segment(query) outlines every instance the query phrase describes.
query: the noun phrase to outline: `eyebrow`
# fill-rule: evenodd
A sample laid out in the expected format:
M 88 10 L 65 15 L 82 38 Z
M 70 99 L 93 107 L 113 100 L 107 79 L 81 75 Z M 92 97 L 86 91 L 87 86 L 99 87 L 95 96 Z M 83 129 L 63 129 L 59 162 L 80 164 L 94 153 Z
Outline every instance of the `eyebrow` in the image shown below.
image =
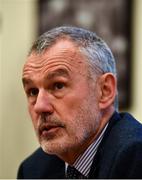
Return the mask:
M 22 78 L 22 82 L 24 87 L 29 84 L 32 84 L 34 82 L 30 79 L 24 78 Z
M 70 77 L 69 72 L 65 69 L 58 69 L 52 72 L 49 72 L 47 76 L 45 76 L 45 79 L 50 81 L 52 79 L 56 77 L 61 76 L 67 78 L 69 78 Z M 26 85 L 33 84 L 33 81 L 31 79 L 25 78 L 23 76 L 22 81 L 24 88 Z
M 58 69 L 52 72 L 49 72 L 47 76 L 44 78 L 50 80 L 56 77 L 61 76 L 67 78 L 69 78 L 70 77 L 69 72 L 65 69 Z

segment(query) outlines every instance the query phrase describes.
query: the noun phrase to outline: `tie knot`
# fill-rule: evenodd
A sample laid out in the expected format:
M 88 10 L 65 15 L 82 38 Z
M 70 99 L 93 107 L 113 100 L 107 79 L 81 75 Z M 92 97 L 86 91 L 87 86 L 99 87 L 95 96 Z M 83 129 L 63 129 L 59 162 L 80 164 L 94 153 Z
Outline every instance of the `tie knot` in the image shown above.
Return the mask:
M 68 165 L 67 169 L 67 173 L 66 178 L 69 179 L 86 179 L 86 177 L 80 173 L 77 169 L 69 165 Z

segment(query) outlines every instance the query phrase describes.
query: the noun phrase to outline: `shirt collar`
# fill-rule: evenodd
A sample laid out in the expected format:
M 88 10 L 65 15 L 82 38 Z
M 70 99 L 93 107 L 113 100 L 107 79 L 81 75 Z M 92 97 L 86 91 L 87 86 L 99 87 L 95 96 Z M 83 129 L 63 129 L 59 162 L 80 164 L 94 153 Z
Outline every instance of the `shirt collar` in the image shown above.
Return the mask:
M 80 173 L 87 177 L 88 177 L 91 166 L 95 155 L 97 151 L 98 147 L 102 140 L 105 132 L 108 125 L 108 122 L 97 139 L 90 145 L 89 146 L 85 151 L 85 152 L 78 157 L 72 166 L 76 168 Z M 66 169 L 68 165 L 66 162 Z

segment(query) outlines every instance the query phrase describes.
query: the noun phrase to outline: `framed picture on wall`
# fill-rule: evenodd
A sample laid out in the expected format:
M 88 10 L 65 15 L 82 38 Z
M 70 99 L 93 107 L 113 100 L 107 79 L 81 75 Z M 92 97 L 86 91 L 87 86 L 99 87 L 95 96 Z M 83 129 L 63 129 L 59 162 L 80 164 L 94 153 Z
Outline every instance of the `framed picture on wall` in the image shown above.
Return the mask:
M 131 44 L 131 21 L 132 11 L 131 9 L 132 5 L 132 1 L 128 0 L 97 0 L 87 0 L 89 1 L 83 0 L 38 0 L 39 20 L 38 31 L 39 35 L 52 28 L 57 26 L 66 25 L 72 25 L 82 27 L 91 30 L 95 32 L 107 42 L 113 53 L 115 58 L 118 72 L 118 81 L 119 101 L 119 105 L 120 109 L 129 108 L 131 104 Z

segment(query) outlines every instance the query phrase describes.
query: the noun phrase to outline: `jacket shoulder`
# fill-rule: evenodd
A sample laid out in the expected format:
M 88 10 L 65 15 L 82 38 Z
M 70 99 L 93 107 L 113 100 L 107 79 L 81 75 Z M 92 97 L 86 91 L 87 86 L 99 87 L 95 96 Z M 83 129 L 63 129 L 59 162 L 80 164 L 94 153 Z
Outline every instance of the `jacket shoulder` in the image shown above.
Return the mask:
M 97 153 L 94 161 L 93 168 L 94 170 L 94 166 L 97 170 L 96 173 L 96 177 L 103 178 L 142 178 L 142 156 L 140 152 L 142 152 L 142 124 L 136 120 L 133 116 L 128 113 L 115 113 L 110 120 L 109 125 L 106 131 L 102 142 L 101 143 Z
M 23 161 L 19 167 L 18 173 L 17 176 L 18 179 L 36 179 L 57 178 L 63 178 L 64 174 L 64 167 L 65 165 L 63 161 L 56 156 L 54 155 L 50 155 L 46 153 L 40 148 L 39 148 L 28 157 Z
M 117 138 L 116 144 L 118 143 L 119 145 L 119 143 L 123 145 L 128 145 L 130 143 L 138 141 L 142 142 L 142 124 L 136 120 L 133 116 L 128 113 L 120 113 L 119 116 L 120 116 L 118 120 L 116 120 L 116 122 L 112 128 L 110 132 L 110 138 L 113 139 L 113 137 Z

